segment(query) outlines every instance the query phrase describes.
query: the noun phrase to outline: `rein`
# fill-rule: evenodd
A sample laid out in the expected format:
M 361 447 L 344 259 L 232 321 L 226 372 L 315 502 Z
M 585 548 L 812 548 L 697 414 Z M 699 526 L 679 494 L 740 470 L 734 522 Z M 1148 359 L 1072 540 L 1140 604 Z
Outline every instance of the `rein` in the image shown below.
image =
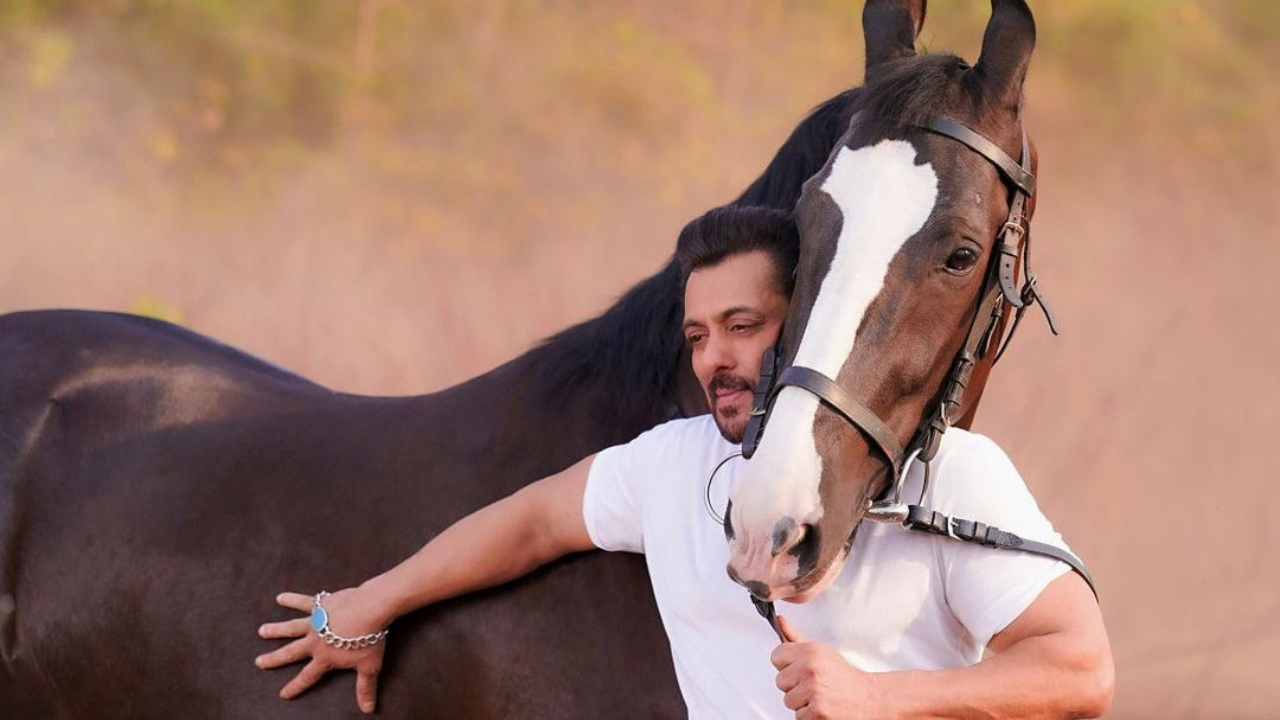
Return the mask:
M 863 434 L 887 462 L 895 482 L 880 498 L 870 502 L 865 517 L 875 521 L 899 524 L 908 529 L 998 549 L 1019 551 L 1049 557 L 1066 563 L 1086 581 L 1096 597 L 1097 592 L 1089 572 L 1078 558 L 1060 548 L 1029 540 L 977 521 L 953 518 L 917 505 L 903 504 L 901 495 L 911 460 L 923 461 L 925 472 L 920 502 L 929 486 L 929 465 L 962 405 L 974 367 L 991 352 L 1006 302 L 1016 310 L 1012 327 L 997 347 L 995 363 L 1003 356 L 1028 306 L 1039 305 L 1054 336 L 1059 334 L 1056 319 L 1031 272 L 1029 222 L 1025 214 L 1027 203 L 1035 191 L 1036 180 L 1030 169 L 1030 151 L 1027 136 L 1023 132 L 1021 159 L 1017 162 L 989 140 L 958 122 L 934 117 L 920 128 L 958 141 L 991 162 L 1011 187 L 1008 216 L 998 231 L 994 251 L 965 343 L 955 358 L 935 408 L 927 413 L 905 450 L 894 432 L 871 410 L 832 379 L 811 368 L 795 365 L 778 370 L 783 353 L 777 344 L 766 351 L 742 448 L 742 457 L 750 459 L 760 443 L 773 402 L 783 387 L 798 387 L 818 397 L 822 403 Z M 752 602 L 784 643 L 773 604 L 751 596 Z M 1027 278 L 1019 289 L 1015 276 L 1020 261 Z

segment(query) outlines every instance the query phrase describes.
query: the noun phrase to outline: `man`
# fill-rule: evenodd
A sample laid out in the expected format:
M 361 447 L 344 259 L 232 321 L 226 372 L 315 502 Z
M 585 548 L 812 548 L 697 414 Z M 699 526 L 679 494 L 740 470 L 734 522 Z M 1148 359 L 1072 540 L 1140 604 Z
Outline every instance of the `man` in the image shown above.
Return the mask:
M 360 709 L 372 713 L 384 645 L 377 633 L 400 615 L 428 604 L 516 578 L 564 554 L 596 548 L 644 552 L 690 717 L 1076 717 L 1101 715 L 1111 700 L 1111 653 L 1098 609 L 1083 581 L 1054 560 L 964 545 L 883 525 L 859 535 L 839 579 L 810 603 L 786 607 L 781 625 L 791 641 L 780 646 L 740 589 L 724 573 L 728 552 L 721 529 L 704 508 L 704 490 L 721 509 L 740 460 L 730 461 L 708 489 L 709 475 L 742 441 L 764 350 L 775 342 L 788 305 L 798 243 L 791 220 L 781 212 L 759 208 L 721 208 L 694 221 L 681 233 L 677 253 L 686 278 L 684 330 L 695 372 L 711 404 L 711 415 L 665 423 L 623 446 L 608 449 L 463 519 L 397 567 L 354 588 L 324 596 L 325 633 L 375 643 L 360 650 L 338 650 L 318 637 L 307 617 L 263 625 L 264 638 L 300 638 L 256 660 L 263 669 L 311 659 L 280 695 L 294 698 L 333 668 L 355 668 Z M 1062 543 L 1001 451 L 986 438 L 953 429 L 937 455 L 931 502 L 947 513 L 955 502 L 984 510 L 977 518 L 1040 541 Z M 313 612 L 313 597 L 285 592 L 279 603 L 303 612 Z M 875 578 L 894 578 L 891 584 L 876 585 Z

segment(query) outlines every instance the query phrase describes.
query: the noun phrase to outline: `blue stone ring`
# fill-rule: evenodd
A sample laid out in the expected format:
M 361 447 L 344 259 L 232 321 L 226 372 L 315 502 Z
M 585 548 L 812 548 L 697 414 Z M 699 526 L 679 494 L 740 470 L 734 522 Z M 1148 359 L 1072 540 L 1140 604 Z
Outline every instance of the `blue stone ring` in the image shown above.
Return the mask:
M 319 597 L 315 600 L 311 618 L 311 622 L 313 630 L 318 633 L 327 627 L 328 623 L 328 612 L 321 606 Z
M 312 628 L 321 639 L 328 645 L 344 650 L 356 650 L 371 647 L 384 639 L 388 633 L 388 629 L 355 637 L 346 637 L 338 635 L 329 628 L 329 614 L 322 604 L 322 599 L 330 594 L 325 591 L 320 591 L 314 596 L 311 623 Z

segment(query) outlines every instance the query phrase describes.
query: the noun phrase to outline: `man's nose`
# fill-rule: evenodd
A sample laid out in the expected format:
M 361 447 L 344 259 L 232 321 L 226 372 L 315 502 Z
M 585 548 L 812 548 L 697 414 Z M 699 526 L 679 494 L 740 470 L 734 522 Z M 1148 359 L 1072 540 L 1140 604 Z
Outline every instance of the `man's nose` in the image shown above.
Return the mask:
M 727 343 L 720 339 L 713 337 L 708 337 L 705 349 L 705 356 L 708 363 L 716 370 L 725 369 L 732 369 L 736 364 Z

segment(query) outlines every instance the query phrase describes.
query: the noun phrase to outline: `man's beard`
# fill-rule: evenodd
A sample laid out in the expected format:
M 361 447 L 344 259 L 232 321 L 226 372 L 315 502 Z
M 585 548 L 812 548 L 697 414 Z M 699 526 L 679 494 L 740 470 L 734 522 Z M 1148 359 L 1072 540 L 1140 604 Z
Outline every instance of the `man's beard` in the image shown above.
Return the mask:
M 716 403 L 717 390 L 745 390 L 750 394 L 754 389 L 754 384 L 739 376 L 723 373 L 712 378 L 707 391 L 711 405 L 713 419 L 724 438 L 733 444 L 741 444 L 750 418 L 750 404 L 744 409 L 736 405 L 720 406 Z

